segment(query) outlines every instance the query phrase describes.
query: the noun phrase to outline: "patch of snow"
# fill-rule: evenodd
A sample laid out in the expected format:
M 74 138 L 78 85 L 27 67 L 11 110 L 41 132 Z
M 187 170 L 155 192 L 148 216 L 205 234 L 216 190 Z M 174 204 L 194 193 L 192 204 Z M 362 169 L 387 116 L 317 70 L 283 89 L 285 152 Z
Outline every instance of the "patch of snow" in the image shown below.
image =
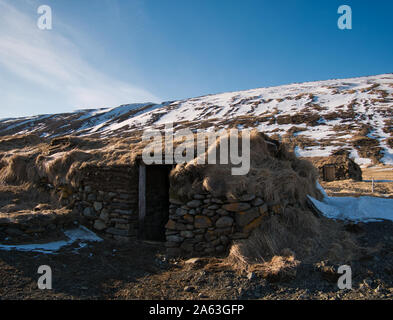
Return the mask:
M 344 220 L 348 220 L 356 222 L 368 222 L 382 220 L 389 220 L 393 221 L 393 199 L 386 199 L 366 196 L 357 198 L 353 197 L 331 197 L 325 196 L 323 200 L 319 201 L 309 196 L 309 198 L 313 203 L 326 217 L 334 219 Z
M 0 245 L 0 250 L 11 251 L 13 250 L 20 251 L 37 252 L 49 254 L 53 254 L 59 250 L 63 247 L 71 244 L 77 241 L 80 241 L 79 247 L 81 248 L 86 246 L 86 242 L 97 242 L 103 240 L 95 234 L 95 233 L 83 226 L 79 226 L 79 228 L 64 231 L 64 234 L 67 236 L 68 240 L 59 241 L 47 243 L 39 244 L 10 245 Z

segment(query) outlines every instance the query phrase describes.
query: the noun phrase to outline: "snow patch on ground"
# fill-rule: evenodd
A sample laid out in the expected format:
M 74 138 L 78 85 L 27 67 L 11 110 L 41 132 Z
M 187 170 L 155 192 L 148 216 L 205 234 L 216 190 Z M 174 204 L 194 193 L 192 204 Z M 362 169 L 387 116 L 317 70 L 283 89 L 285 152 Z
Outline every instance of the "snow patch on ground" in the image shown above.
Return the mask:
M 323 215 L 329 218 L 343 220 L 348 220 L 356 222 L 368 222 L 384 220 L 389 220 L 393 221 L 393 199 L 386 199 L 368 196 L 360 197 L 329 197 L 321 186 L 317 182 L 317 188 L 323 193 L 324 197 L 322 201 L 317 200 L 310 196 L 308 196 L 317 209 L 321 211 Z
M 47 243 L 39 244 L 12 245 L 0 245 L 0 250 L 11 251 L 13 250 L 20 251 L 38 252 L 43 253 L 52 254 L 59 250 L 63 247 L 75 243 L 73 242 L 79 241 L 80 248 L 85 247 L 87 242 L 97 242 L 103 240 L 93 232 L 86 228 L 82 226 L 78 228 L 64 231 L 65 235 L 67 236 L 68 240 L 59 241 Z

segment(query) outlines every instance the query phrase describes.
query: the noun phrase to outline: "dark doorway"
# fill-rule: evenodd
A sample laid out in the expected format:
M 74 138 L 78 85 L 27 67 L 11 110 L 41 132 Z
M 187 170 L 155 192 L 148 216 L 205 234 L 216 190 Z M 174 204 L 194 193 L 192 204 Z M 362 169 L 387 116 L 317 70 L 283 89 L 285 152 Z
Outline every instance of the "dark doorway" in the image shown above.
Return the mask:
M 334 181 L 335 179 L 335 167 L 332 165 L 325 165 L 324 168 L 324 180 L 327 181 Z
M 165 241 L 165 226 L 169 218 L 169 174 L 172 168 L 172 165 L 150 165 L 146 166 L 142 164 L 140 165 L 139 186 L 140 189 L 139 194 L 139 238 L 144 240 L 161 241 Z

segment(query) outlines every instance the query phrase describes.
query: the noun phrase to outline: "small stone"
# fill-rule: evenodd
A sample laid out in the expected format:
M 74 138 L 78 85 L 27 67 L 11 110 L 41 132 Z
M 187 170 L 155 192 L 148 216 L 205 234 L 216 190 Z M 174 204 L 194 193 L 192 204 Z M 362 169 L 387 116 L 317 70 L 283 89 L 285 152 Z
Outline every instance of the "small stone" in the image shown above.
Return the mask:
M 229 214 L 228 211 L 225 210 L 221 208 L 221 209 L 216 210 L 216 213 L 220 215 L 224 216 Z
M 176 215 L 179 216 L 185 216 L 183 215 L 187 214 L 187 210 L 180 208 L 179 207 L 176 211 Z
M 223 245 L 227 245 L 229 242 L 229 238 L 227 236 L 223 235 L 221 237 L 220 235 L 220 240 Z
M 113 228 L 109 228 L 105 231 L 108 233 L 109 233 L 113 235 L 122 236 L 127 236 L 129 235 L 127 230 L 122 230 L 118 229 L 111 227 Z
M 94 205 L 94 209 L 98 212 L 103 208 L 103 206 L 101 202 L 94 202 L 93 207 Z
M 84 189 L 84 190 L 86 193 L 90 193 L 92 190 L 93 189 L 89 186 L 85 186 Z
M 101 212 L 100 217 L 101 220 L 105 221 L 105 222 L 109 220 L 109 211 L 107 209 L 103 209 Z
M 182 236 L 180 237 L 189 238 L 193 238 L 194 235 L 192 231 L 187 230 L 185 231 L 181 231 L 180 235 Z
M 205 199 L 205 196 L 200 194 L 196 194 L 192 197 L 196 200 L 201 200 Z
M 216 227 L 219 228 L 224 228 L 232 226 L 234 221 L 233 220 L 231 217 L 227 216 L 224 216 L 220 218 L 216 221 Z
M 87 217 L 94 217 L 93 209 L 90 207 L 86 207 L 83 212 L 83 215 Z
M 252 203 L 252 205 L 257 207 L 263 204 L 265 202 L 260 198 L 259 197 L 255 199 Z
M 167 241 L 172 242 L 180 243 L 181 242 L 185 239 L 177 235 L 170 235 L 172 236 L 167 236 L 166 239 Z
M 251 208 L 251 205 L 247 203 L 237 202 L 235 203 L 231 203 L 223 206 L 222 208 L 228 211 L 233 212 L 238 212 L 245 211 Z
M 222 204 L 225 203 L 221 200 L 217 198 L 213 198 L 210 200 L 214 203 L 218 204 Z
M 106 224 L 101 220 L 95 220 L 94 227 L 96 230 L 101 231 L 105 229 L 106 228 Z
M 192 215 L 188 214 L 187 214 L 183 216 L 183 218 L 186 222 L 191 223 L 195 222 L 194 221 L 194 217 Z
M 88 193 L 87 200 L 88 201 L 92 202 L 96 200 L 96 195 L 92 193 L 90 193 L 89 195 Z
M 198 229 L 199 228 L 207 228 L 213 225 L 211 219 L 205 216 L 203 216 L 197 215 L 199 216 L 195 216 L 194 225 L 194 227 Z
M 169 220 L 165 226 L 166 229 L 175 230 L 176 228 L 176 222 L 172 220 Z
M 203 203 L 199 200 L 193 200 L 188 202 L 187 201 L 187 206 L 191 208 L 196 208 L 201 206 L 202 204 Z
M 206 209 L 211 210 L 216 210 L 220 208 L 219 205 L 215 204 L 208 206 L 208 208 Z

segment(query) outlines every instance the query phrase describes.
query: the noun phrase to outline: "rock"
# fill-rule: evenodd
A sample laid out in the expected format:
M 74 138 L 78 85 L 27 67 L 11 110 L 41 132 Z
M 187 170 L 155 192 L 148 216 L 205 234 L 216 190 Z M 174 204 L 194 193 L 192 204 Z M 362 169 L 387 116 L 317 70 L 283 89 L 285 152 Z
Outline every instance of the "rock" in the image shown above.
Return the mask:
M 215 215 L 215 211 L 207 209 L 203 209 L 202 214 L 207 216 L 211 217 Z
M 96 200 L 96 195 L 92 193 L 90 193 L 89 195 L 88 193 L 87 200 L 88 201 L 92 202 Z
M 216 213 L 220 215 L 224 216 L 229 214 L 228 211 L 225 210 L 221 208 L 221 209 L 216 210 Z
M 229 242 L 229 238 L 227 236 L 223 235 L 221 237 L 220 235 L 220 240 L 223 245 L 227 245 Z
M 249 224 L 249 223 L 255 219 L 260 216 L 258 209 L 254 207 L 246 211 L 237 212 L 235 216 L 236 220 L 236 224 L 240 227 L 244 227 Z
M 182 223 L 176 223 L 176 230 L 182 231 L 187 230 L 187 225 L 186 225 Z
M 196 208 L 201 206 L 202 205 L 202 201 L 198 200 L 193 200 L 188 202 L 187 201 L 187 206 L 191 208 Z
M 100 219 L 106 222 L 109 220 L 109 211 L 107 209 L 103 209 L 101 212 L 100 217 Z
M 94 209 L 98 212 L 103 208 L 103 204 L 100 202 L 94 202 L 93 207 L 94 205 Z
M 185 239 L 177 235 L 169 235 L 171 236 L 167 236 L 166 239 L 167 241 L 172 242 L 180 243 L 181 242 Z
M 213 198 L 210 200 L 214 203 L 219 204 L 223 204 L 223 201 L 217 198 Z
M 129 231 L 128 230 L 130 229 L 130 225 L 128 224 L 120 223 L 116 223 L 115 226 L 116 229 L 125 230 Z
M 189 238 L 193 238 L 194 235 L 192 231 L 187 230 L 185 231 L 181 231 L 180 235 L 182 236 L 180 237 Z
M 128 231 L 126 230 L 122 230 L 111 227 L 106 230 L 106 232 L 114 235 L 123 236 L 128 236 Z
M 216 210 L 220 208 L 219 205 L 215 204 L 208 206 L 208 208 L 206 209 L 211 210 Z
M 238 212 L 245 211 L 251 208 L 251 205 L 247 203 L 237 202 L 233 203 L 232 203 L 224 205 L 222 208 L 228 211 L 233 212 Z
M 220 218 L 216 221 L 216 227 L 219 228 L 224 228 L 232 226 L 234 221 L 233 220 L 231 217 L 227 216 L 224 216 Z
M 207 242 L 210 242 L 216 239 L 217 239 L 217 235 L 214 231 L 210 230 L 206 232 L 204 236 Z
M 93 189 L 89 186 L 85 186 L 84 189 L 84 190 L 86 193 L 90 193 L 92 190 Z
M 175 230 L 176 230 L 176 222 L 172 220 L 169 220 L 165 226 L 166 229 Z
M 83 212 L 83 215 L 89 218 L 94 218 L 95 216 L 95 215 L 92 208 L 90 207 L 86 207 Z
M 183 218 L 186 222 L 191 223 L 193 224 L 194 222 L 194 218 L 191 214 L 187 214 L 183 216 Z
M 211 219 L 205 216 L 203 216 L 197 215 L 196 217 L 195 215 L 194 226 L 194 227 L 198 229 L 199 228 L 207 228 L 213 225 Z
M 96 230 L 101 231 L 105 229 L 106 228 L 106 224 L 101 220 L 95 220 L 94 226 L 93 226 Z
M 255 199 L 254 200 L 252 203 L 252 205 L 257 207 L 263 204 L 265 202 L 260 198 L 259 197 Z
M 108 196 L 110 199 L 114 198 L 117 194 L 113 192 L 109 192 L 108 195 Z
M 179 216 L 183 216 L 188 213 L 187 210 L 181 208 L 177 208 L 179 209 L 176 209 L 176 215 Z
M 193 198 L 196 200 L 201 200 L 205 199 L 205 196 L 200 194 L 194 194 Z

